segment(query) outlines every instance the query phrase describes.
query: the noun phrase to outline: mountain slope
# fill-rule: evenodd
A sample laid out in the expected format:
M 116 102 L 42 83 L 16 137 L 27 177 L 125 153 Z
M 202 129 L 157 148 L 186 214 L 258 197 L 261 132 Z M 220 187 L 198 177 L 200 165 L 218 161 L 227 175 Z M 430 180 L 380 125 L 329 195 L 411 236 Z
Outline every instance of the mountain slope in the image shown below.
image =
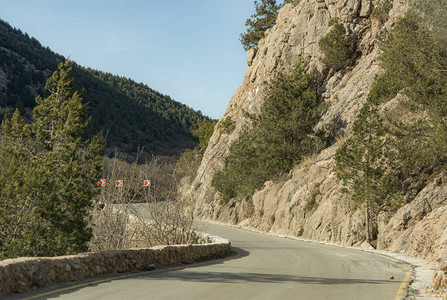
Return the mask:
M 231 99 L 226 113 L 218 123 L 193 182 L 181 188 L 182 195 L 191 201 L 196 215 L 206 219 L 215 219 L 236 224 L 250 226 L 266 231 L 299 236 L 308 239 L 347 245 L 359 245 L 365 240 L 364 231 L 365 226 L 364 205 L 360 205 L 341 192 L 342 183 L 336 173 L 334 156 L 346 136 L 350 135 L 355 120 L 366 100 L 375 78 L 384 72 L 377 59 L 381 52 L 376 39 L 377 35 L 391 29 L 408 8 L 408 1 L 395 0 L 384 24 L 370 16 L 375 6 L 385 1 L 353 0 L 334 1 L 314 0 L 303 0 L 294 5 L 286 5 L 280 12 L 275 26 L 267 31 L 257 48 L 248 50 L 248 68 L 242 84 Z M 318 154 L 306 159 L 283 176 L 267 182 L 250 197 L 235 199 L 223 204 L 220 196 L 212 186 L 212 177 L 223 167 L 231 146 L 250 123 L 247 113 L 258 115 L 264 102 L 265 81 L 270 81 L 277 71 L 288 72 L 301 59 L 307 61 L 320 81 L 319 94 L 328 105 L 328 109 L 315 128 L 339 139 Z M 445 253 L 447 249 L 446 180 L 445 173 L 420 188 L 411 203 L 405 205 L 393 214 L 381 214 L 378 218 L 377 248 L 426 258 L 438 268 L 446 270 Z M 329 20 L 338 18 L 356 44 L 357 51 L 352 65 L 339 72 L 329 71 L 322 62 L 323 55 L 318 46 L 318 41 L 330 31 Z M 228 123 L 232 124 L 231 130 L 223 130 Z
M 75 65 L 73 71 L 75 88 L 84 90 L 84 100 L 88 102 L 92 119 L 92 126 L 89 135 L 102 130 L 107 134 L 107 142 L 109 147 L 119 149 L 126 152 L 134 152 L 141 146 L 148 152 L 172 154 L 197 144 L 196 139 L 190 134 L 190 130 L 196 128 L 197 121 L 205 117 L 200 111 L 196 111 L 156 91 L 141 83 L 137 83 L 130 79 Z M 0 20 L 0 120 L 11 113 L 13 109 L 18 108 L 30 118 L 32 109 L 35 104 L 34 98 L 38 95 L 46 96 L 44 85 L 47 78 L 65 58 L 44 47 L 35 39 L 12 27 L 7 23 Z

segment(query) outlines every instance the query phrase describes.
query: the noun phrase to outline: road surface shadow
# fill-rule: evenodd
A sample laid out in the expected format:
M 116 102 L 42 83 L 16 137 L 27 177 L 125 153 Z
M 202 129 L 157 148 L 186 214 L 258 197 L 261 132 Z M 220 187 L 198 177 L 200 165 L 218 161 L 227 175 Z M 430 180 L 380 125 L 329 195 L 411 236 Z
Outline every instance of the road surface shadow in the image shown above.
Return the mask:
M 160 273 L 151 274 L 147 274 L 147 276 L 137 276 L 134 278 L 153 280 L 174 280 L 198 282 L 238 283 L 251 282 L 279 283 L 284 282 L 290 282 L 308 284 L 335 285 L 358 284 L 379 284 L 394 283 L 397 281 L 389 280 L 354 279 L 319 277 L 312 277 L 277 274 L 253 273 L 209 272 L 198 272 L 193 270 L 187 271 L 183 270 L 182 272 L 169 271 Z
M 97 286 L 101 284 L 108 283 L 113 281 L 124 280 L 141 278 L 150 279 L 153 274 L 159 273 L 174 272 L 188 268 L 193 268 L 205 266 L 218 265 L 224 263 L 225 261 L 239 259 L 248 256 L 249 252 L 237 247 L 233 247 L 230 255 L 225 258 L 209 260 L 190 264 L 186 264 L 175 266 L 169 266 L 158 268 L 152 271 L 139 271 L 139 270 L 130 272 L 99 275 L 92 278 L 82 280 L 74 282 L 65 282 L 23 293 L 17 293 L 9 295 L 6 297 L 0 299 L 9 300 L 13 300 L 31 297 L 34 299 L 46 299 L 56 297 L 60 295 L 69 294 L 84 288 Z

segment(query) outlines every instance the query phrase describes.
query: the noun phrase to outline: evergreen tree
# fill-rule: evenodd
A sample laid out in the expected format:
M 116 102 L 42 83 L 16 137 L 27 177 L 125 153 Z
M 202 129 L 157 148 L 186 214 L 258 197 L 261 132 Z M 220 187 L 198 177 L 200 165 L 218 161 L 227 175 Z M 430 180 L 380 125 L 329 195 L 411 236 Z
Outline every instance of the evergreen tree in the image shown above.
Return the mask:
M 23 253 L 27 254 L 24 236 L 33 236 L 30 228 L 31 220 L 37 220 L 36 213 L 32 208 L 34 205 L 34 198 L 32 194 L 31 182 L 36 169 L 31 167 L 31 158 L 34 151 L 33 146 L 29 139 L 31 134 L 30 127 L 20 115 L 17 109 L 11 118 L 2 122 L 1 130 L 2 134 L 0 138 L 0 259 L 5 258 L 18 256 Z
M 214 129 L 215 126 L 217 122 L 213 120 L 209 120 L 204 118 L 205 119 L 200 120 L 197 122 L 198 128 L 193 130 L 192 129 L 192 134 L 198 138 L 199 140 L 198 153 L 202 155 L 205 151 L 208 145 L 208 143 L 213 133 Z
M 246 20 L 245 26 L 248 27 L 246 32 L 241 34 L 240 39 L 243 46 L 246 51 L 253 47 L 256 47 L 260 39 L 262 39 L 266 30 L 274 26 L 279 11 L 282 6 L 277 4 L 275 0 L 255 0 L 254 2 L 256 13 Z
M 16 220 L 13 234 L 2 235 L 1 256 L 8 257 L 28 255 L 35 256 L 75 253 L 88 250 L 86 244 L 91 238 L 91 231 L 88 224 L 94 197 L 99 190 L 92 185 L 100 176 L 102 168 L 101 155 L 104 149 L 102 138 L 99 134 L 90 141 L 83 141 L 82 136 L 87 127 L 86 108 L 78 91 L 72 93 L 71 62 L 60 63 L 58 68 L 48 80 L 46 86 L 51 95 L 46 98 L 36 97 L 37 105 L 33 112 L 33 123 L 29 127 L 16 111 L 11 120 L 3 121 L 0 148 L 0 165 L 5 165 L 6 171 L 0 175 L 0 180 L 5 182 L 0 194 L 0 202 L 3 209 L 0 213 L 2 219 L 13 216 Z M 0 223 L 0 234 L 8 231 L 7 224 Z
M 399 196 L 395 189 L 396 185 L 397 177 L 393 169 L 397 166 L 393 163 L 396 154 L 394 149 L 390 148 L 385 137 L 385 129 L 382 118 L 380 117 L 377 104 L 369 100 L 361 110 L 354 124 L 353 133 L 341 147 L 337 150 L 335 158 L 338 176 L 343 180 L 344 189 L 341 191 L 350 193 L 353 199 L 359 203 L 365 203 L 365 221 L 366 225 L 365 232 L 366 240 L 369 242 L 375 238 L 374 234 L 376 231 L 375 222 L 377 214 L 386 207 L 390 207 L 394 203 L 399 200 Z
M 329 33 L 324 36 L 319 42 L 318 44 L 321 50 L 324 54 L 323 62 L 329 67 L 334 69 L 336 71 L 341 69 L 347 65 L 350 61 L 355 49 L 355 45 L 349 38 L 346 34 L 346 30 L 343 24 L 339 23 L 338 18 L 334 18 L 329 22 L 329 26 L 333 26 Z
M 221 194 L 224 202 L 238 196 L 250 196 L 267 181 L 280 174 L 288 171 L 295 165 L 300 162 L 303 157 L 319 151 L 323 146 L 323 140 L 312 134 L 313 128 L 319 120 L 324 108 L 316 93 L 316 89 L 312 72 L 308 72 L 306 65 L 300 63 L 287 75 L 279 73 L 268 86 L 264 103 L 259 117 L 253 119 L 253 129 L 243 132 L 240 136 L 230 147 L 223 170 L 216 173 L 212 181 L 213 185 Z

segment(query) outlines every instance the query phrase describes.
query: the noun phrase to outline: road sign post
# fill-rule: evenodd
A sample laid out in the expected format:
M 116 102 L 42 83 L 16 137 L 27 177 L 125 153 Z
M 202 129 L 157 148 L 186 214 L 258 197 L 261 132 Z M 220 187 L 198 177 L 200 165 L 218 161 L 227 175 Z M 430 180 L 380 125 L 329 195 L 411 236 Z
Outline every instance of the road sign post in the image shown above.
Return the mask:
M 150 198 L 151 181 L 152 180 L 144 180 L 144 187 L 148 187 L 148 193 L 147 198 L 148 196 L 148 202 Z
M 116 187 L 119 187 L 120 189 L 120 202 L 123 202 L 123 182 L 125 181 L 121 180 L 117 180 L 116 183 Z

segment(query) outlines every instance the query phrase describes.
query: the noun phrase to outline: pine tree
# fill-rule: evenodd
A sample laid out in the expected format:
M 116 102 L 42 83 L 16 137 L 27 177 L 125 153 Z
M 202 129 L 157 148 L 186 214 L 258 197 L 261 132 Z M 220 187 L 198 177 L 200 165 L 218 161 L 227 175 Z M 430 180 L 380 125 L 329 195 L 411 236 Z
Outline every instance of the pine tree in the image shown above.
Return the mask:
M 217 122 L 213 120 L 209 120 L 204 118 L 205 119 L 200 120 L 197 122 L 198 128 L 193 130 L 192 129 L 192 134 L 198 138 L 199 139 L 198 154 L 203 155 L 207 147 L 214 130 L 214 128 Z
M 394 202 L 399 201 L 399 196 L 396 188 L 397 177 L 394 171 L 397 167 L 394 159 L 396 155 L 395 149 L 388 147 L 383 121 L 379 114 L 377 102 L 368 101 L 361 110 L 354 125 L 352 134 L 341 147 L 337 150 L 335 158 L 337 163 L 336 167 L 338 176 L 343 180 L 344 189 L 342 191 L 351 194 L 353 199 L 359 203 L 365 203 L 365 220 L 366 226 L 365 231 L 366 241 L 369 242 L 375 238 L 373 233 L 376 231 L 375 222 L 378 213 L 388 207 L 393 206 Z
M 29 126 L 21 116 L 17 109 L 12 117 L 3 121 L 1 128 L 0 145 L 0 259 L 17 256 L 21 254 L 21 250 L 25 248 L 23 239 L 24 235 L 32 235 L 29 231 L 29 220 L 36 218 L 32 207 L 34 202 L 32 196 L 32 190 L 29 183 L 35 170 L 31 168 L 31 159 L 33 150 L 33 146 L 30 140 L 31 131 Z
M 48 80 L 46 86 L 51 95 L 46 98 L 36 97 L 37 105 L 33 112 L 33 123 L 29 127 L 16 111 L 11 121 L 5 121 L 2 126 L 3 137 L 0 144 L 0 155 L 1 165 L 9 159 L 18 157 L 8 167 L 7 171 L 11 174 L 6 185 L 0 194 L 0 200 L 6 210 L 0 212 L 2 220 L 6 212 L 18 220 L 13 235 L 2 237 L 4 241 L 1 247 L 2 256 L 7 257 L 26 255 L 60 255 L 88 250 L 86 244 L 90 239 L 92 234 L 88 224 L 94 196 L 99 192 L 91 183 L 99 178 L 102 168 L 101 152 L 105 149 L 101 135 L 97 135 L 90 142 L 82 139 L 89 122 L 86 118 L 86 107 L 82 102 L 81 92 L 72 92 L 73 79 L 70 75 L 72 62 L 60 63 L 58 68 Z M 6 224 L 1 223 L 0 233 L 7 231 Z M 11 141 L 17 139 L 16 147 Z M 0 175 L 0 180 L 5 178 Z
M 245 26 L 248 27 L 246 32 L 241 34 L 240 39 L 243 46 L 246 51 L 253 47 L 256 47 L 260 39 L 262 39 L 266 30 L 274 26 L 280 9 L 283 5 L 278 5 L 275 0 L 256 0 L 254 1 L 256 13 L 246 20 Z
M 386 71 L 375 79 L 368 97 L 368 101 L 361 111 L 355 123 L 351 137 L 338 149 L 336 156 L 338 174 L 343 180 L 345 191 L 349 192 L 355 200 L 366 204 L 367 240 L 371 239 L 375 218 L 380 210 L 394 210 L 406 202 L 411 202 L 426 184 L 445 170 L 447 159 L 447 107 L 446 103 L 447 87 L 447 43 L 445 22 L 447 0 L 414 2 L 414 6 L 406 12 L 405 16 L 397 20 L 391 31 L 385 33 L 380 43 L 382 54 L 378 57 Z M 389 111 L 383 108 L 379 116 L 380 105 L 392 99 L 394 102 Z M 390 7 L 388 1 L 381 1 L 387 6 L 383 15 L 387 14 Z

